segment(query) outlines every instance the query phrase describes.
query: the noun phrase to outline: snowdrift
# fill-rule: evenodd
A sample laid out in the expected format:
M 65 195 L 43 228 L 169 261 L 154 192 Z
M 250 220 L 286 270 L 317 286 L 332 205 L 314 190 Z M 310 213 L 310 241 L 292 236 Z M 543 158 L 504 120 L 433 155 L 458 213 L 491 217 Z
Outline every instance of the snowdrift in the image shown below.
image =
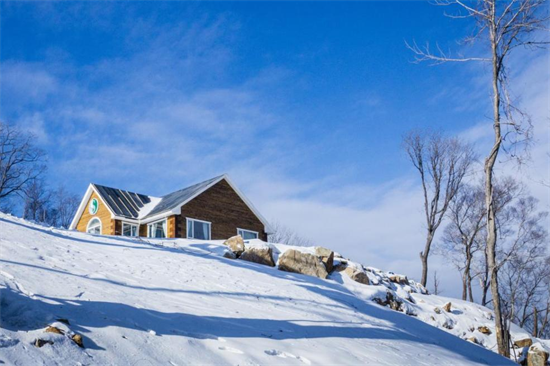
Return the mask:
M 6 364 L 21 365 L 188 365 L 192 364 L 241 365 L 287 364 L 292 365 L 366 364 L 387 365 L 469 365 L 476 364 L 505 365 L 514 363 L 485 348 L 495 348 L 491 335 L 477 334 L 480 326 L 492 327 L 490 311 L 478 305 L 421 293 L 413 286 L 396 284 L 386 280 L 387 273 L 370 268 L 369 277 L 380 282 L 376 285 L 366 285 L 355 282 L 342 272 L 334 271 L 326 280 L 279 270 L 273 267 L 222 257 L 227 250 L 221 242 L 178 239 L 141 239 L 101 236 L 43 227 L 0 213 L 0 361 Z M 389 289 L 399 297 L 410 311 L 400 312 L 377 304 L 373 299 L 384 297 Z M 453 302 L 451 312 L 434 312 L 449 301 Z M 273 245 L 276 256 L 292 247 Z M 476 335 L 481 346 L 465 340 L 471 334 Z M 524 336 L 523 329 L 514 329 L 514 337 Z M 75 334 L 81 337 L 83 348 L 74 341 Z M 61 332 L 44 331 L 51 325 Z

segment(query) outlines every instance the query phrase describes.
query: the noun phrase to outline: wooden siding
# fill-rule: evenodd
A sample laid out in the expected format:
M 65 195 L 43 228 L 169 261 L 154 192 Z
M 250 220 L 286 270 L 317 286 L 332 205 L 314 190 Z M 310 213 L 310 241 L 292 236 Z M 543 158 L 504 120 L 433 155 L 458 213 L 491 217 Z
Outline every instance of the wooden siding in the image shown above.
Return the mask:
M 167 234 L 166 232 L 167 238 L 176 238 L 176 217 L 174 214 L 173 216 L 169 216 L 167 219 Z
M 94 191 L 92 193 L 78 222 L 77 221 L 76 230 L 83 232 L 86 232 L 88 223 L 92 218 L 97 217 L 101 221 L 102 225 L 102 230 L 101 234 L 106 235 L 113 235 L 115 231 L 115 220 L 111 220 L 111 214 L 107 207 L 103 201 Z M 89 214 L 89 205 L 92 199 L 96 198 L 99 203 L 98 212 L 94 215 Z
M 267 235 L 264 230 L 264 225 L 248 207 L 244 202 L 225 180 L 222 180 L 186 204 L 181 209 L 181 215 L 175 216 L 175 237 L 185 238 L 187 230 L 186 225 L 186 218 L 202 220 L 211 222 L 211 235 L 212 239 L 225 239 L 237 235 L 237 228 L 259 232 L 259 238 L 267 242 Z

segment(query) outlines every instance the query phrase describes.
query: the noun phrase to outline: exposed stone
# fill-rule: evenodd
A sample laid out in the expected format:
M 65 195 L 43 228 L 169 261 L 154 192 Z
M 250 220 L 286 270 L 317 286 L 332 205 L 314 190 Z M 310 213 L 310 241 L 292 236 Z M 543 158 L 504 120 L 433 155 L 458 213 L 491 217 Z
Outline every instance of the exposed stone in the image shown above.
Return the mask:
M 322 261 L 325 265 L 327 272 L 332 272 L 333 268 L 334 252 L 329 249 L 322 247 L 315 247 L 315 254 L 320 257 Z
M 406 276 L 405 276 L 393 274 L 388 276 L 389 280 L 392 282 L 404 285 L 409 285 L 409 282 Z
M 45 330 L 45 332 L 54 333 L 63 335 L 64 333 L 64 331 L 56 327 L 52 326 L 48 326 Z
M 328 275 L 325 266 L 317 256 L 310 254 L 291 249 L 283 253 L 279 258 L 279 269 L 284 271 L 304 274 L 314 276 L 325 279 Z
M 55 320 L 62 323 L 63 323 L 67 325 L 70 325 L 70 323 L 68 319 L 64 318 L 59 318 Z
M 442 325 L 444 328 L 449 329 L 453 329 L 454 327 L 454 322 L 450 319 L 446 319 L 444 323 Z
M 79 347 L 84 348 L 83 340 L 81 335 L 77 334 L 74 334 L 71 338 Z
M 514 341 L 513 345 L 517 348 L 530 347 L 533 343 L 532 339 L 529 337 L 521 339 L 519 339 Z
M 435 313 L 440 314 L 441 314 L 441 309 L 439 307 L 435 307 L 437 308 L 434 308 Z
M 231 250 L 233 252 L 238 256 L 243 252 L 245 251 L 245 247 L 243 238 L 239 235 L 230 238 L 226 240 L 223 244 L 229 247 Z
M 403 311 L 402 302 L 397 299 L 396 298 L 392 292 L 388 291 L 386 293 L 386 298 L 384 299 L 377 298 L 373 298 L 373 301 L 382 306 L 387 306 L 396 311 Z
M 45 345 L 47 344 L 52 345 L 54 344 L 54 342 L 50 340 L 36 339 L 34 342 L 34 346 L 40 348 Z
M 252 247 L 247 249 L 241 254 L 240 259 L 247 261 L 274 267 L 275 263 L 272 256 L 272 250 L 270 247 L 260 248 L 256 248 Z
M 527 366 L 545 366 L 547 362 L 549 357 L 549 353 L 536 344 L 531 346 L 530 347 L 527 354 Z
M 232 259 L 236 259 L 237 257 L 235 253 L 230 250 L 226 250 L 223 255 L 224 258 Z
M 344 271 L 347 267 L 347 263 L 346 263 L 341 262 L 334 266 L 333 267 L 333 271 L 340 272 Z
M 479 344 L 479 342 L 475 336 L 471 336 L 471 337 L 466 338 L 467 341 L 477 344 Z
M 486 326 L 481 326 L 476 329 L 483 334 L 488 335 L 492 334 L 491 330 Z
M 447 302 L 442 308 L 447 312 L 451 312 L 452 311 L 451 308 L 451 302 Z
M 346 267 L 344 271 L 350 278 L 356 282 L 363 283 L 361 284 L 369 285 L 370 283 L 368 276 L 365 272 L 356 268 L 352 267 Z

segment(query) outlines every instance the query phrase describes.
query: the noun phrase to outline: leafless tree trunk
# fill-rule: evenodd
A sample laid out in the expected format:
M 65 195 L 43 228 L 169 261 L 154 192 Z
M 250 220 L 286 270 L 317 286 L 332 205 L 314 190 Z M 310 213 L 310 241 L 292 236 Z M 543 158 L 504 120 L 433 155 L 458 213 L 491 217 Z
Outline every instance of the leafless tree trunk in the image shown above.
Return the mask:
M 417 61 L 431 61 L 435 63 L 475 61 L 487 62 L 491 65 L 492 75 L 491 79 L 493 119 L 494 144 L 486 158 L 484 167 L 487 216 L 487 258 L 489 266 L 490 286 L 492 294 L 498 350 L 501 355 L 508 357 L 510 353 L 507 331 L 501 310 L 498 281 L 498 267 L 496 262 L 497 230 L 496 216 L 493 198 L 493 176 L 494 168 L 503 140 L 502 127 L 503 123 L 511 128 L 509 138 L 520 136 L 525 140 L 529 140 L 530 133 L 514 115 L 526 116 L 512 105 L 507 88 L 506 60 L 512 50 L 518 47 L 539 46 L 548 44 L 547 39 L 537 40 L 538 31 L 547 29 L 548 15 L 544 0 L 512 0 L 508 1 L 482 0 L 472 3 L 459 0 L 440 0 L 435 3 L 441 5 L 456 5 L 462 12 L 452 17 L 459 18 L 475 18 L 477 29 L 469 41 L 480 40 L 489 45 L 489 54 L 485 57 L 450 57 L 439 49 L 436 53 L 431 52 L 428 46 L 421 48 L 414 44 L 408 47 L 417 54 Z M 502 111 L 506 118 L 505 123 L 501 119 Z
M 26 186 L 42 174 L 45 170 L 44 160 L 45 156 L 43 152 L 32 145 L 32 135 L 26 134 L 0 121 L 0 201 L 5 198 L 13 194 L 22 193 Z
M 404 137 L 403 144 L 411 161 L 420 174 L 424 200 L 424 207 L 427 230 L 427 234 L 424 249 L 420 254 L 422 266 L 422 273 L 421 284 L 426 287 L 428 274 L 428 260 L 434 236 L 441 223 L 450 204 L 460 187 L 464 177 L 475 159 L 471 147 L 465 144 L 456 138 L 443 137 L 440 133 L 412 131 Z

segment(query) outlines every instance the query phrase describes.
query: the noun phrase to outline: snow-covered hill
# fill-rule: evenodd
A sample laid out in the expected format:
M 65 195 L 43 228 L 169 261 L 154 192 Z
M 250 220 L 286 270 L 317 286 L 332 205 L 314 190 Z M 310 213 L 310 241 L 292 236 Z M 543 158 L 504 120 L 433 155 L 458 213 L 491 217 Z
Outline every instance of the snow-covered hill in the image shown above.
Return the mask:
M 0 286 L 1 292 L 0 363 L 20 365 L 181 365 L 196 364 L 267 365 L 271 364 L 310 365 L 346 364 L 411 365 L 514 364 L 489 350 L 462 339 L 474 335 L 486 347 L 494 347 L 494 340 L 476 330 L 480 326 L 492 327 L 489 310 L 477 305 L 431 295 L 409 294 L 400 286 L 394 290 L 412 298 L 406 303 L 415 317 L 379 305 L 371 299 L 386 293 L 385 285 L 364 285 L 353 281 L 343 272 L 333 272 L 326 280 L 282 271 L 277 268 L 223 257 L 225 247 L 218 241 L 205 242 L 180 239 L 146 240 L 98 236 L 43 227 L 0 213 Z M 84 348 L 80 348 L 71 339 L 72 333 L 82 335 Z M 65 335 L 43 331 L 49 324 L 61 329 Z M 436 313 L 447 301 L 452 301 L 452 311 Z M 33 346 L 37 339 L 54 342 L 40 347 Z M 521 338 L 523 330 L 514 329 L 516 336 Z M 384 273 L 370 274 L 383 279 Z

